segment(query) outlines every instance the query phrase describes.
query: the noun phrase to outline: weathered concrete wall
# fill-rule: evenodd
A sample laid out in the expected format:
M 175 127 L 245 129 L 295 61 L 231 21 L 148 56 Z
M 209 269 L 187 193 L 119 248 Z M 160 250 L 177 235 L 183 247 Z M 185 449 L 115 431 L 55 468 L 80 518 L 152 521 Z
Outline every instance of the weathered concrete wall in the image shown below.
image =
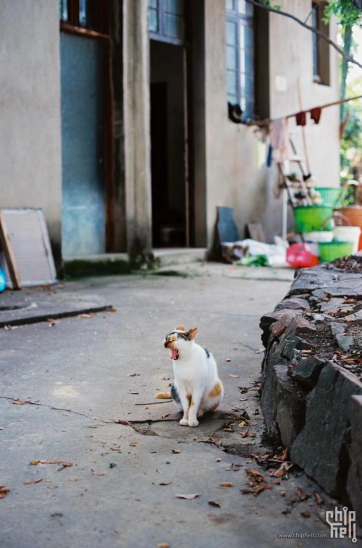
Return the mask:
M 127 229 L 127 248 L 132 262 L 138 262 L 142 264 L 148 261 L 151 255 L 152 237 L 150 146 L 150 98 L 149 65 L 148 10 L 148 0 L 123 0 L 123 16 L 124 32 L 123 36 L 124 74 L 124 116 L 126 203 Z
M 291 20 L 276 14 L 270 14 L 270 72 L 271 116 L 276 117 L 332 102 L 339 99 L 338 78 L 338 53 L 333 49 L 329 47 L 330 71 L 330 85 L 324 85 L 313 82 L 312 33 Z M 307 152 L 310 162 L 310 169 L 316 181 L 316 186 L 339 186 L 340 153 L 339 142 L 339 107 L 331 107 L 323 110 L 320 123 L 316 125 L 309 120 L 305 129 L 305 133 L 307 144 Z M 280 4 L 282 9 L 293 14 L 303 21 L 307 18 L 312 4 L 307 0 L 281 0 Z M 290 127 L 295 129 L 294 136 L 299 155 L 306 157 L 302 142 L 302 128 L 295 126 L 294 119 L 290 119 Z M 330 22 L 330 37 L 336 41 L 337 29 L 335 21 Z M 283 82 L 286 86 L 286 91 L 278 91 L 278 78 L 282 77 Z
M 0 7 L 0 194 L 1 207 L 42 207 L 44 211 L 55 253 L 60 249 L 61 222 L 61 151 L 59 33 L 58 3 L 54 0 L 2 0 Z
M 225 35 L 225 0 L 206 0 L 205 5 L 205 90 L 207 206 L 207 239 L 210 247 L 213 234 L 217 205 L 233 206 L 235 210 L 235 219 L 243 238 L 245 223 L 252 221 L 262 222 L 268 240 L 275 234 L 281 234 L 282 224 L 282 201 L 274 198 L 275 171 L 265 167 L 266 147 L 255 139 L 254 129 L 232 123 L 227 116 Z M 312 38 L 310 32 L 281 16 L 272 14 L 270 18 L 269 41 L 270 73 L 270 107 L 272 117 L 286 115 L 299 110 L 297 89 L 299 73 L 301 77 L 301 92 L 305 109 L 327 102 L 338 99 L 337 68 L 336 55 L 331 50 L 331 86 L 324 86 L 313 83 L 312 57 Z M 306 131 L 311 168 L 321 186 L 337 185 L 339 180 L 339 143 L 338 128 L 339 108 L 332 108 L 323 112 L 321 124 L 317 126 L 310 124 Z M 310 9 L 310 2 L 306 0 L 285 0 L 282 4 L 285 10 L 305 19 Z M 278 74 L 286 80 L 287 92 L 278 92 L 275 87 L 275 78 Z M 301 153 L 300 142 L 301 128 L 297 129 L 295 137 Z M 336 27 L 332 25 L 331 36 L 335 36 Z

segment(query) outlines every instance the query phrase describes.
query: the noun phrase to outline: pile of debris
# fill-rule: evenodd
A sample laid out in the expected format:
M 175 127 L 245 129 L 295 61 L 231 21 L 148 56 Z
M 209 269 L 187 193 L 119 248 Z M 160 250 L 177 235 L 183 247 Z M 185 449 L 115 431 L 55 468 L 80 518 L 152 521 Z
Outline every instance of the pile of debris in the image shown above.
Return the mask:
M 261 320 L 262 338 L 266 351 L 263 363 L 261 402 L 269 438 L 274 442 L 290 449 L 291 459 L 301 467 L 323 487 L 328 494 L 340 499 L 343 503 L 352 505 L 362 520 L 362 501 L 360 495 L 362 488 L 362 277 L 362 258 L 354 257 L 337 261 L 300 272 L 286 297 L 273 312 L 265 315 Z

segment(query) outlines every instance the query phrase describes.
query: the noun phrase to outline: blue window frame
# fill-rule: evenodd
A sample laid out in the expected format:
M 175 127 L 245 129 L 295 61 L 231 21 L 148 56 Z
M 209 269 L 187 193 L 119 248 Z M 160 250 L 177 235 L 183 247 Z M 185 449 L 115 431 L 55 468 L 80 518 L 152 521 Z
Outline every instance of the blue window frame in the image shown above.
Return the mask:
M 149 17 L 148 22 L 149 34 L 151 38 L 176 44 L 183 44 L 184 40 L 184 0 L 149 0 L 148 6 Z
M 226 0 L 226 57 L 227 79 L 227 101 L 233 105 L 239 105 L 243 113 L 243 120 L 254 118 L 254 78 L 254 6 L 248 3 L 244 0 Z

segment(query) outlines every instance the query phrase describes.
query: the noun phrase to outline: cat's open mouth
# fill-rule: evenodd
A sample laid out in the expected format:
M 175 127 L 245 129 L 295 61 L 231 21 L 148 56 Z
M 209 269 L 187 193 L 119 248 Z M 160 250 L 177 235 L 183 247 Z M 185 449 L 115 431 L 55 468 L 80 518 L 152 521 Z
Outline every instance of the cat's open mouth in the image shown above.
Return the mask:
M 170 348 L 171 354 L 171 359 L 173 360 L 177 360 L 179 357 L 179 351 L 177 349 L 173 348 L 171 350 Z

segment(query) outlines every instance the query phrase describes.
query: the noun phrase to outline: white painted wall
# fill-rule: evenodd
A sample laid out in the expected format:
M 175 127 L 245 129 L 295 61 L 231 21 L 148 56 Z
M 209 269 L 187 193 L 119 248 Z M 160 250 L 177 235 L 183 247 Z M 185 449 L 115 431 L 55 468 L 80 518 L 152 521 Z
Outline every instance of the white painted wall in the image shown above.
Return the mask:
M 40 207 L 44 209 L 46 219 L 52 242 L 56 250 L 60 245 L 61 223 L 61 149 L 59 31 L 58 2 L 54 0 L 1 0 L 0 7 L 0 206 L 9 208 L 26 207 Z

